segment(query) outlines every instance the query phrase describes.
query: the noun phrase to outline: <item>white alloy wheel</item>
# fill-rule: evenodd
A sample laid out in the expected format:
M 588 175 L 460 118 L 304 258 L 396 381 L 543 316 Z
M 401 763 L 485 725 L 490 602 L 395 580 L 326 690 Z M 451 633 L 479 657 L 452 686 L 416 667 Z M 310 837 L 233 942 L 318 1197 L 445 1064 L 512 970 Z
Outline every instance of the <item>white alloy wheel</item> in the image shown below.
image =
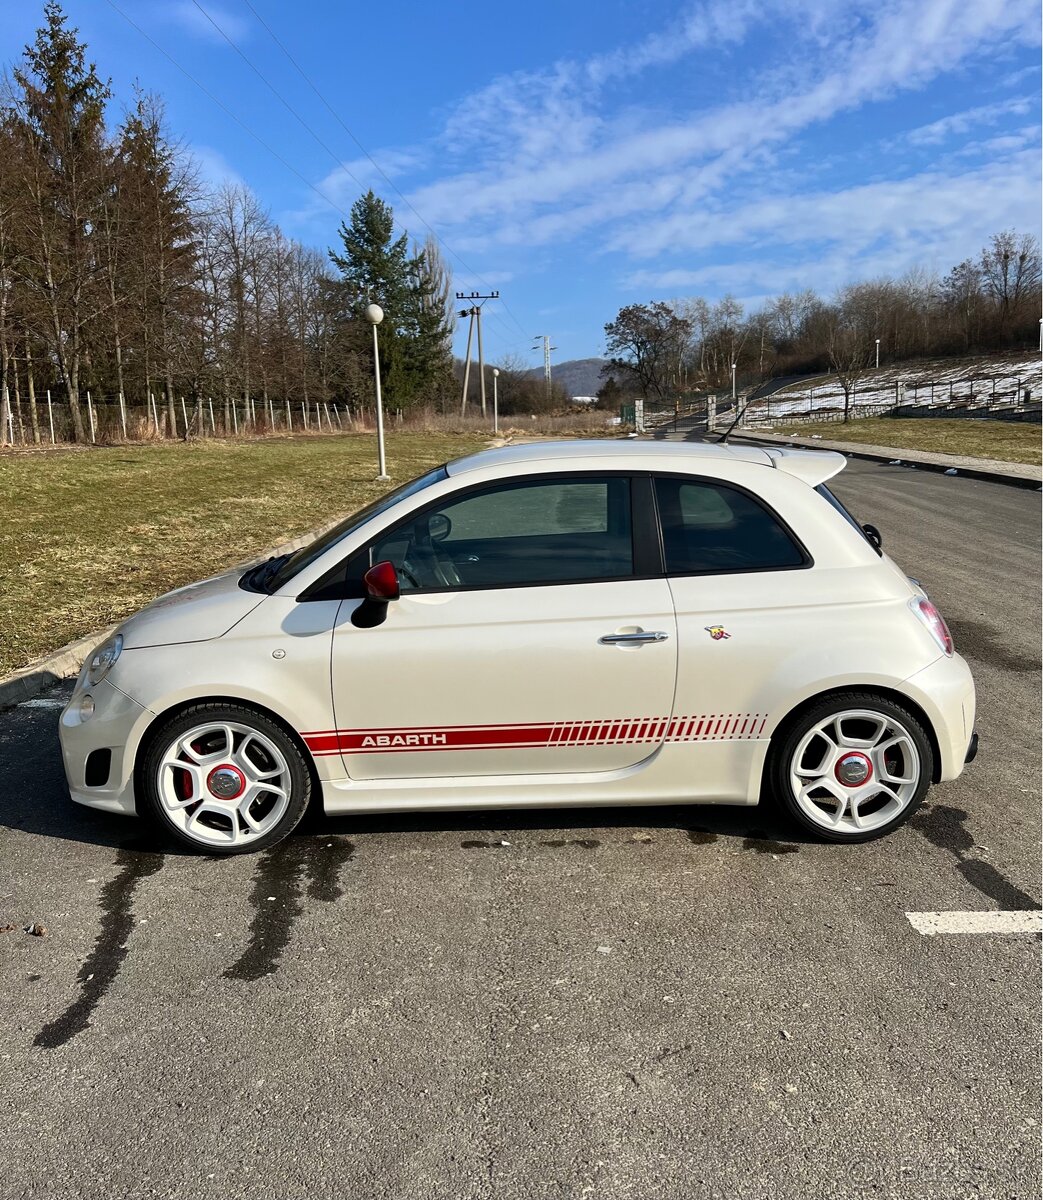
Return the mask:
M 819 718 L 805 730 L 788 758 L 788 784 L 794 803 L 810 824 L 839 839 L 868 835 L 894 825 L 923 794 L 924 759 L 912 730 L 913 723 L 889 713 L 867 708 L 844 708 Z
M 826 694 L 786 719 L 773 736 L 764 779 L 766 795 L 772 795 L 786 809 L 793 821 L 818 839 L 841 843 L 860 843 L 883 837 L 912 817 L 923 802 L 935 773 L 935 748 L 926 723 L 898 699 L 872 692 L 852 689 Z
M 270 835 L 280 825 L 289 808 L 293 783 L 290 768 L 282 749 L 270 735 L 239 721 L 215 719 L 196 725 L 176 735 L 164 748 L 155 773 L 156 794 L 163 814 L 183 837 L 198 846 L 222 850 L 246 848 Z

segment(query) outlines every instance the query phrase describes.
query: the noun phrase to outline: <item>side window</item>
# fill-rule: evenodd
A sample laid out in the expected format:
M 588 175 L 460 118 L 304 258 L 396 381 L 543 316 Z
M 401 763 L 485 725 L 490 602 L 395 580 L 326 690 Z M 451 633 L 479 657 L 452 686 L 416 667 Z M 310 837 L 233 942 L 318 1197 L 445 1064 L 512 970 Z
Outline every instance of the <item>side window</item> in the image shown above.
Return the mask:
M 667 573 L 674 574 L 709 572 L 752 571 L 802 567 L 806 561 L 805 555 L 782 524 L 759 502 L 745 493 L 720 483 L 660 477 L 655 482 L 657 504 L 660 516 Z
M 621 477 L 538 480 L 497 485 L 442 503 L 390 531 L 369 549 L 367 562 L 392 561 L 398 570 L 403 591 L 422 589 L 507 587 L 619 578 L 633 574 L 633 558 L 629 479 Z

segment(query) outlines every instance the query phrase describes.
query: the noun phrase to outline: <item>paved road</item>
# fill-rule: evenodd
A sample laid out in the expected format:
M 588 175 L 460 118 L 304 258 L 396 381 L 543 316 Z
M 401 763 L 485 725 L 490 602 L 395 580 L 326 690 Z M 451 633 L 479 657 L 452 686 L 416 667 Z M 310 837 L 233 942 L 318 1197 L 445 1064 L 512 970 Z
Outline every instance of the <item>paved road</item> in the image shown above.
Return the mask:
M 913 824 L 884 842 L 846 849 L 807 843 L 759 812 L 681 808 L 319 821 L 278 849 L 253 859 L 213 862 L 142 841 L 134 823 L 74 811 L 64 798 L 51 708 L 25 706 L 0 716 L 0 923 L 46 922 L 49 935 L 0 934 L 0 1009 L 6 1018 L 0 1061 L 7 1141 L 0 1174 L 2 1197 L 340 1197 L 412 1200 L 590 1197 L 607 1200 L 841 1197 L 1021 1199 L 1039 1194 L 1038 938 L 988 935 L 921 937 L 904 912 L 1028 908 L 1039 903 L 1038 497 L 1002 486 L 853 462 L 837 489 L 939 601 L 979 678 L 982 756 L 960 782 L 940 788 Z

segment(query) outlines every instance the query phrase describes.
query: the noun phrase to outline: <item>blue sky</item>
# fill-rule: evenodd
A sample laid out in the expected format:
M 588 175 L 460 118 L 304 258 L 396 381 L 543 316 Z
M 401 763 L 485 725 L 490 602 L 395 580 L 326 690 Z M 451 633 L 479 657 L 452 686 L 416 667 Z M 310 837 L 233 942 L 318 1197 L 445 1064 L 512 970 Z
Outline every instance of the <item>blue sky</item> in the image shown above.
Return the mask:
M 117 115 L 136 80 L 165 99 L 170 124 L 214 183 L 227 179 L 248 184 L 290 236 L 323 248 L 334 243 L 337 224 L 363 187 L 372 186 L 392 204 L 403 226 L 420 239 L 431 225 L 446 244 L 459 290 L 499 288 L 506 303 L 488 305 L 487 356 L 511 353 L 537 364 L 533 335 L 551 333 L 559 360 L 602 353 L 604 324 L 626 302 L 732 294 L 752 307 L 779 291 L 811 287 L 827 295 L 844 282 L 921 267 L 943 272 L 1003 227 L 1040 232 L 1039 10 L 1036 0 L 591 0 L 526 0 L 526 4 L 452 5 L 406 0 L 377 5 L 331 0 L 199 0 L 208 13 L 312 130 L 305 129 L 189 0 L 69 0 L 64 5 L 104 76 L 112 76 Z M 42 5 L 30 0 L 0 3 L 0 57 L 10 65 L 39 23 Z M 251 11 L 250 3 L 342 120 L 332 115 Z M 391 180 L 384 180 L 343 127 L 347 126 Z M 228 113 L 179 70 L 163 51 L 207 89 Z

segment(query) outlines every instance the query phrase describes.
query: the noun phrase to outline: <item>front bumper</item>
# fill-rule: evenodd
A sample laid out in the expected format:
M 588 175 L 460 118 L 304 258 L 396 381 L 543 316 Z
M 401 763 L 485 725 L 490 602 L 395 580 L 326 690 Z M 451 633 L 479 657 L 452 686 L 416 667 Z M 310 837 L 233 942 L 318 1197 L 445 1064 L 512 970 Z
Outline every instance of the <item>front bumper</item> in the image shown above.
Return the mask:
M 59 733 L 65 771 L 71 797 L 75 802 L 104 811 L 128 815 L 136 815 L 133 787 L 133 754 L 127 750 L 133 731 L 146 709 L 106 680 L 87 688 L 78 684 L 60 718 Z M 87 720 L 81 716 L 81 703 L 88 694 L 94 699 L 95 711 Z M 87 760 L 99 751 L 89 767 Z

